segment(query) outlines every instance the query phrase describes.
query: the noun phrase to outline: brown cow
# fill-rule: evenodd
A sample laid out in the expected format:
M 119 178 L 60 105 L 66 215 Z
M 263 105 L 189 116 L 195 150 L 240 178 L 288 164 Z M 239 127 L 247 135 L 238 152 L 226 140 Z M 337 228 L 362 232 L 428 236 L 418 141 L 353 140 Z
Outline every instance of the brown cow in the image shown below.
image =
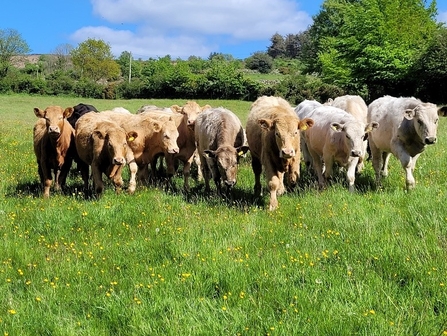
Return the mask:
M 278 205 L 277 196 L 285 192 L 284 181 L 284 174 L 287 174 L 289 184 L 294 185 L 299 177 L 300 173 L 300 131 L 313 126 L 313 120 L 306 118 L 300 121 L 293 109 L 287 101 L 279 97 L 274 97 L 262 96 L 255 101 L 252 105 L 247 120 L 246 133 L 252 160 L 252 167 L 255 177 L 255 183 L 254 190 L 255 196 L 261 195 L 261 187 L 260 178 L 263 166 L 264 168 L 270 194 L 270 199 L 269 210 L 275 210 Z
M 84 183 L 84 188 L 86 192 L 88 191 L 89 165 L 92 169 L 93 182 L 95 191 L 99 197 L 102 193 L 104 188 L 104 184 L 102 178 L 102 174 L 106 174 L 114 183 L 116 192 L 120 192 L 123 185 L 122 170 L 127 161 L 132 159 L 131 151 L 127 145 L 138 136 L 135 131 L 126 133 L 122 127 L 106 118 L 99 113 L 92 112 L 86 114 L 79 118 L 76 124 L 76 136 L 75 134 L 77 152 L 80 158 L 79 165 Z
M 167 120 L 163 121 L 155 120 L 145 113 L 135 114 L 126 114 L 110 111 L 104 111 L 100 113 L 111 120 L 116 122 L 127 132 L 135 132 L 137 135 L 134 140 L 129 144 L 133 154 L 133 158 L 129 162 L 129 168 L 131 174 L 129 184 L 129 192 L 134 193 L 136 186 L 136 179 L 137 173 L 140 180 L 147 181 L 149 176 L 148 166 L 157 155 L 165 152 L 174 154 L 179 152 L 179 148 L 177 144 L 177 139 L 179 135 L 177 128 L 181 121 L 181 116 L 174 114 Z
M 48 198 L 52 182 L 52 171 L 55 176 L 55 189 L 59 190 L 65 186 L 66 179 L 76 152 L 74 145 L 74 129 L 66 119 L 73 113 L 73 107 L 68 107 L 64 110 L 61 106 L 50 106 L 43 110 L 36 107 L 34 110 L 35 115 L 39 118 L 33 129 L 34 143 L 34 150 L 37 160 L 39 177 L 44 188 L 43 197 Z

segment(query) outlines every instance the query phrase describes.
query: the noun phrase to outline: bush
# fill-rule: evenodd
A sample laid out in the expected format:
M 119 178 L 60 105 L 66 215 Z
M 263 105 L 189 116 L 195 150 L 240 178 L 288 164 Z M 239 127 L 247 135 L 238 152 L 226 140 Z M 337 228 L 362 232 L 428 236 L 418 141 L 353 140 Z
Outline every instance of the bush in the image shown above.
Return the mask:
M 246 59 L 245 64 L 248 69 L 260 71 L 258 72 L 262 73 L 268 73 L 272 71 L 273 67 L 273 58 L 266 53 L 262 52 L 256 52 L 251 56 Z

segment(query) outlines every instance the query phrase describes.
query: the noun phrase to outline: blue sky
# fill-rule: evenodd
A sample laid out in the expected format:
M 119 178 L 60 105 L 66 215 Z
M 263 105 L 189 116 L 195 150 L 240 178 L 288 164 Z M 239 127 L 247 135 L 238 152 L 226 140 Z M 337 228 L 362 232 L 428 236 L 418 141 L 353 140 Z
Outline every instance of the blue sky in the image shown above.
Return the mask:
M 45 54 L 54 52 L 60 46 L 68 44 L 74 47 L 89 38 L 101 39 L 110 44 L 113 55 L 118 56 L 124 51 L 131 51 L 134 57 L 144 59 L 162 57 L 169 54 L 174 58 L 186 58 L 191 55 L 207 58 L 211 52 L 221 52 L 242 59 L 257 51 L 265 51 L 270 44 L 270 38 L 277 32 L 282 35 L 304 31 L 312 22 L 312 16 L 318 13 L 323 0 L 190 0 L 51 0 L 27 1 L 15 0 L 2 3 L 2 18 L 0 22 L 0 29 L 12 28 L 17 30 L 28 44 L 34 54 Z M 447 0 L 438 0 L 438 21 L 447 22 Z

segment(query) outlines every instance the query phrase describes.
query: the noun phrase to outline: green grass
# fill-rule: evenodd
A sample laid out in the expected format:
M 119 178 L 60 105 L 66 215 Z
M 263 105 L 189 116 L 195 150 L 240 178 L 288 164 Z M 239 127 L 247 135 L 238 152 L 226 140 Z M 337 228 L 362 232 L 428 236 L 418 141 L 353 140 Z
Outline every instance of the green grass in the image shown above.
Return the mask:
M 229 199 L 203 193 L 203 184 L 192 182 L 193 191 L 189 194 L 181 193 L 182 177 L 176 176 L 174 191 L 166 191 L 159 187 L 138 186 L 135 195 L 116 195 L 108 183 L 103 198 L 86 200 L 79 191 L 83 183 L 78 175 L 69 175 L 69 195 L 52 193 L 49 200 L 42 199 L 32 146 L 33 108 L 51 105 L 71 106 L 81 102 L 93 104 L 100 110 L 121 106 L 135 112 L 143 104 L 165 105 L 182 104 L 187 100 L 146 100 L 116 101 L 12 95 L 0 97 L 0 234 L 2 241 L 0 252 L 0 333 L 12 335 L 417 335 L 447 335 L 447 211 L 445 207 L 447 174 L 446 170 L 447 120 L 441 119 L 439 129 L 439 142 L 421 155 L 415 171 L 416 189 L 410 192 L 404 190 L 404 173 L 395 159 L 391 159 L 390 174 L 379 191 L 373 188 L 373 172 L 369 161 L 364 173 L 357 181 L 357 193 L 351 194 L 340 180 L 324 191 L 317 191 L 313 180 L 304 171 L 297 190 L 279 197 L 279 210 L 267 212 L 268 195 L 257 201 L 251 196 L 254 180 L 248 157 L 242 163 L 234 197 Z M 245 124 L 250 102 L 203 100 L 200 105 L 224 106 L 238 114 Z

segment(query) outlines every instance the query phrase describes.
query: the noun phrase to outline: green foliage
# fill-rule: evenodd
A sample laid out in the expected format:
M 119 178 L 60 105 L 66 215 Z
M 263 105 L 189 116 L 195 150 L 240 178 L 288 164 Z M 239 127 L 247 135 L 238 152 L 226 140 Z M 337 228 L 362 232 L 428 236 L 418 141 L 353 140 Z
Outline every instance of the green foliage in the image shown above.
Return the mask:
M 334 98 L 345 94 L 344 90 L 337 86 L 332 84 L 325 84 L 321 79 L 299 74 L 287 76 L 276 87 L 275 95 L 280 95 L 293 104 L 297 105 L 305 99 L 314 100 L 321 102 L 325 102 L 330 98 Z
M 110 45 L 102 40 L 89 39 L 79 44 L 78 47 L 71 51 L 72 61 L 74 66 L 80 73 L 82 77 L 96 81 L 103 79 L 104 80 L 117 79 L 120 74 L 119 66 L 115 61 L 111 52 Z
M 434 17 L 435 13 L 433 3 L 427 7 L 420 0 L 408 0 L 403 2 L 399 0 L 382 1 L 376 0 L 346 1 L 334 0 L 326 0 L 323 5 L 323 9 L 315 18 L 313 26 L 309 30 L 310 38 L 317 47 L 318 62 L 308 63 L 308 70 L 320 72 L 325 82 L 337 84 L 350 91 L 359 90 L 366 84 L 371 98 L 385 94 L 409 94 L 405 81 L 414 64 L 427 47 L 432 39 L 437 28 Z
M 267 53 L 261 52 L 256 52 L 253 54 L 245 60 L 245 64 L 246 68 L 253 70 L 256 70 L 263 74 L 271 72 L 273 68 L 273 58 L 269 55 Z

